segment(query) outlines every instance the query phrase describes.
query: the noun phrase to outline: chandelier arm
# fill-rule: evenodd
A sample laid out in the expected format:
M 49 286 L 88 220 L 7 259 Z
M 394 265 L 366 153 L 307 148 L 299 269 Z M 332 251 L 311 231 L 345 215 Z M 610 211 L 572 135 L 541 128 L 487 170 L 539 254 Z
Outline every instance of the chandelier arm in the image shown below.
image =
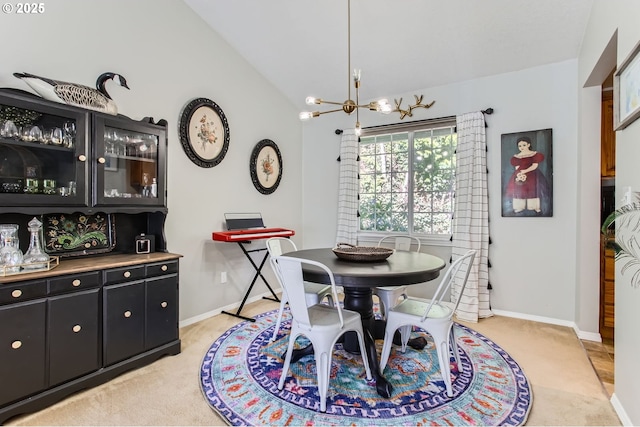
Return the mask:
M 341 108 L 339 109 L 330 110 L 319 112 L 318 113 L 319 115 L 326 114 L 330 113 L 343 111 L 343 109 Z
M 322 100 L 320 100 L 319 104 L 326 104 L 335 105 L 339 105 L 341 106 L 345 104 L 344 102 L 337 102 Z

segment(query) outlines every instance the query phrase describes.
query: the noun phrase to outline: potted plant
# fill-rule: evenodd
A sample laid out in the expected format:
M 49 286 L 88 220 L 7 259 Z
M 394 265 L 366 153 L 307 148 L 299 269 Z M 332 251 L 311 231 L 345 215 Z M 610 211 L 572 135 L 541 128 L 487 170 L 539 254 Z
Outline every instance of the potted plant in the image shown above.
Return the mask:
M 607 216 L 601 227 L 601 231 L 605 237 L 605 245 L 613 248 L 615 252 L 615 262 L 624 262 L 621 269 L 622 274 L 631 273 L 632 276 L 630 281 L 633 287 L 640 287 L 640 202 L 635 202 L 630 204 L 623 206 Z M 615 223 L 615 233 L 611 226 Z

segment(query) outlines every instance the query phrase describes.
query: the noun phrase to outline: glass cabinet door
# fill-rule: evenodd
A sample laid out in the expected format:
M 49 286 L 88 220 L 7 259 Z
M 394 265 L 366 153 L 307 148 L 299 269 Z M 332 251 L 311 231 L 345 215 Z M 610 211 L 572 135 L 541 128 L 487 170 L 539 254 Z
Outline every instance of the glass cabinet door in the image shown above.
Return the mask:
M 166 145 L 166 133 L 163 127 L 142 123 L 138 123 L 99 116 L 95 123 L 96 175 L 96 206 L 154 205 L 165 206 L 164 161 Z
M 31 98 L 27 95 L 17 95 L 0 91 L 0 205 L 3 209 L 13 206 L 87 206 L 88 201 L 87 184 L 88 173 L 87 144 L 87 113 L 59 104 L 53 105 L 36 97 Z

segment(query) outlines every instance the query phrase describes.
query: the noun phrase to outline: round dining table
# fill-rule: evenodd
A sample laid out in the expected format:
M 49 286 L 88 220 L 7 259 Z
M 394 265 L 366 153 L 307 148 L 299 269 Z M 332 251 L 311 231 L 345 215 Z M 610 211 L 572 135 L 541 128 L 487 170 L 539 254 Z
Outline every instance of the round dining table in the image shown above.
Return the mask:
M 372 262 L 350 261 L 338 258 L 331 248 L 318 248 L 289 252 L 283 255 L 321 262 L 328 267 L 333 274 L 336 285 L 344 287 L 344 308 L 358 312 L 361 316 L 365 337 L 365 344 L 371 371 L 376 381 L 376 388 L 379 395 L 386 398 L 391 396 L 392 388 L 379 369 L 379 364 L 374 340 L 383 338 L 384 328 L 376 327 L 373 310 L 373 288 L 381 286 L 395 286 L 410 285 L 427 282 L 437 278 L 445 265 L 445 261 L 438 257 L 424 253 L 407 251 L 396 251 L 385 260 Z M 303 264 L 303 277 L 305 281 L 328 284 L 330 281 L 328 275 L 322 270 L 312 265 Z M 347 333 L 343 342 L 344 349 L 355 354 L 359 350 L 355 334 Z M 310 353 L 313 349 L 305 349 L 291 359 L 296 360 Z

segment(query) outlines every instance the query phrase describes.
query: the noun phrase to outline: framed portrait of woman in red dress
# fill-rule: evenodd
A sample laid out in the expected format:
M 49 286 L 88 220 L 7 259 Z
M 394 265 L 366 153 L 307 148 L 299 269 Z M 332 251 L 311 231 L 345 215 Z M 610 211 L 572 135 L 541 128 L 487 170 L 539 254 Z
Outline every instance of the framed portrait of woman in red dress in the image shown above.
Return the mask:
M 502 208 L 502 217 L 553 217 L 553 175 L 552 152 L 552 128 L 540 130 L 502 134 L 501 139 Z

